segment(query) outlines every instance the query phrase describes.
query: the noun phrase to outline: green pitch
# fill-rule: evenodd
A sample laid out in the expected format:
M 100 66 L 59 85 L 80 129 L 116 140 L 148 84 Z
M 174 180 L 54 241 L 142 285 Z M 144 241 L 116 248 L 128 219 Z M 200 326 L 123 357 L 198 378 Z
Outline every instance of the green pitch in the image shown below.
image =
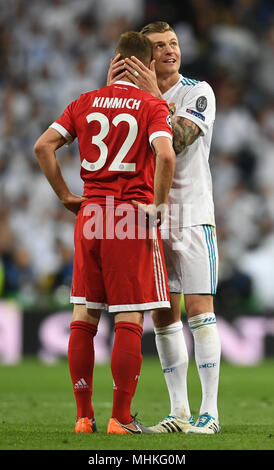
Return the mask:
M 255 367 L 239 367 L 226 363 L 222 363 L 219 394 L 219 407 L 222 430 L 221 434 L 209 436 L 176 434 L 128 436 L 106 435 L 106 428 L 112 407 L 112 379 L 108 365 L 96 365 L 94 379 L 94 396 L 93 401 L 99 433 L 92 435 L 74 435 L 75 409 L 74 399 L 66 361 L 63 360 L 53 365 L 46 365 L 30 358 L 15 366 L 0 366 L 0 450 L 148 450 L 274 450 L 274 360 L 268 360 Z M 131 412 L 138 412 L 138 419 L 146 425 L 153 425 L 169 414 L 169 402 L 165 384 L 157 358 L 144 357 L 142 372 Z M 191 360 L 189 368 L 189 398 L 194 419 L 197 419 L 201 397 L 200 387 L 195 364 Z

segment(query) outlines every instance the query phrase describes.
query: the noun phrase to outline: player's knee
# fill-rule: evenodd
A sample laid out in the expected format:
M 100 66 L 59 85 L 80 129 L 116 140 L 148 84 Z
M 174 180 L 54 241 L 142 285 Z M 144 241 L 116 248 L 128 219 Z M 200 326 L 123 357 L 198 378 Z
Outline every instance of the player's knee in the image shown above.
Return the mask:
M 72 321 L 81 321 L 85 322 L 90 323 L 96 326 L 98 325 L 101 313 L 101 311 L 92 309 L 87 309 L 86 305 L 84 304 L 74 304 L 73 312 Z
M 115 314 L 115 323 L 117 323 L 121 321 L 125 321 L 127 322 L 134 323 L 142 327 L 143 327 L 144 320 L 143 316 L 143 312 L 120 312 Z
M 211 295 L 196 295 L 198 296 L 188 298 L 185 295 L 185 306 L 186 312 L 188 317 L 191 317 L 202 314 L 206 312 L 214 312 L 213 299 Z
M 151 316 L 153 321 L 154 327 L 158 328 L 162 328 L 170 325 L 176 322 L 180 321 L 181 316 L 181 312 L 179 315 L 171 309 L 158 309 L 160 310 L 155 310 L 151 312 Z

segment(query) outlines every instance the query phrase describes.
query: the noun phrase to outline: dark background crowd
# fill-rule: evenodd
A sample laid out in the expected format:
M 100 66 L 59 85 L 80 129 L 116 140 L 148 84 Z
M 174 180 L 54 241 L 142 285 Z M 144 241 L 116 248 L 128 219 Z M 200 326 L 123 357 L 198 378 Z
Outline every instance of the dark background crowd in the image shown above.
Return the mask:
M 62 207 L 40 170 L 34 155 L 33 146 L 37 138 L 63 111 L 67 104 L 84 92 L 104 85 L 109 63 L 119 36 L 123 31 L 138 30 L 150 21 L 161 20 L 168 21 L 178 35 L 182 52 L 181 73 L 187 77 L 208 81 L 215 91 L 217 102 L 217 111 L 210 160 L 213 182 L 220 262 L 219 283 L 216 304 L 221 313 L 228 316 L 244 313 L 274 313 L 274 64 L 274 3 L 270 0 L 135 0 L 0 0 L 0 298 L 13 298 L 29 308 L 39 305 L 65 305 L 69 299 L 72 270 L 74 216 Z M 82 185 L 79 175 L 79 160 L 77 144 L 58 150 L 58 156 L 65 178 L 73 192 L 81 195 Z

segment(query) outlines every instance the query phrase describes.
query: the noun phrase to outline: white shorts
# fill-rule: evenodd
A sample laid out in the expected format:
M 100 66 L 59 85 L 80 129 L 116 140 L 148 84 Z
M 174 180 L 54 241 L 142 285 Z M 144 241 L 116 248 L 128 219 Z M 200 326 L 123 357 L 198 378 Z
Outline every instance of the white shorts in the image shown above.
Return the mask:
M 170 291 L 172 293 L 197 294 L 215 294 L 217 289 L 218 267 L 218 258 L 217 241 L 215 227 L 208 225 L 200 225 L 198 226 L 189 227 L 178 229 L 162 229 L 161 231 Z

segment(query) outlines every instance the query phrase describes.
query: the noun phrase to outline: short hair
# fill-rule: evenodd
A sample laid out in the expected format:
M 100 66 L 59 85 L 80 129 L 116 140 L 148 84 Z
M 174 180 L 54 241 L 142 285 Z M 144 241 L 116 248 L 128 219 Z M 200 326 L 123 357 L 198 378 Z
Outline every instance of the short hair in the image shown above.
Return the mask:
M 153 33 L 164 33 L 168 31 L 174 32 L 175 33 L 174 29 L 166 22 L 162 21 L 155 21 L 157 22 L 150 23 L 143 27 L 140 32 L 141 34 L 146 35 Z
M 131 58 L 129 57 L 134 56 L 146 65 L 149 65 L 152 59 L 152 45 L 148 38 L 139 32 L 130 31 L 120 35 L 120 39 L 116 48 L 116 54 L 120 53 L 120 59 Z

